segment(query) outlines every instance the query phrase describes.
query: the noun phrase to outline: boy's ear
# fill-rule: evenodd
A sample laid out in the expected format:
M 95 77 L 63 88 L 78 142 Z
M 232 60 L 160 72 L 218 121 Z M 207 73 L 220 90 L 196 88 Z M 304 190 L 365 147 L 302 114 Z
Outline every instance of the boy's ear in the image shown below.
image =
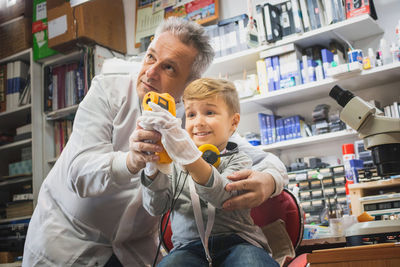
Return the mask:
M 240 121 L 240 115 L 239 113 L 235 113 L 233 116 L 232 121 L 232 128 L 234 132 L 238 126 L 238 125 Z

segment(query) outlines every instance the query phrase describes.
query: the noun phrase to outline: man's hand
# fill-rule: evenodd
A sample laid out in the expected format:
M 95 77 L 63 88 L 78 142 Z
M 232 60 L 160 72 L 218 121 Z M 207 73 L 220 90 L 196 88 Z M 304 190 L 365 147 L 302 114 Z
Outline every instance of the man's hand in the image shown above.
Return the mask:
M 138 125 L 134 131 L 131 135 L 129 139 L 129 151 L 126 163 L 129 170 L 132 174 L 135 174 L 145 167 L 146 162 L 156 162 L 159 160 L 159 156 L 154 154 L 156 152 L 160 152 L 164 149 L 162 146 L 155 144 L 161 139 L 161 135 L 157 131 L 151 130 L 145 130 Z
M 241 170 L 230 175 L 226 177 L 234 182 L 227 184 L 225 190 L 229 192 L 234 190 L 243 191 L 243 193 L 239 195 L 225 201 L 223 205 L 223 209 L 228 210 L 233 210 L 253 208 L 258 206 L 268 199 L 275 191 L 275 181 L 271 174 L 256 171 L 248 170 Z

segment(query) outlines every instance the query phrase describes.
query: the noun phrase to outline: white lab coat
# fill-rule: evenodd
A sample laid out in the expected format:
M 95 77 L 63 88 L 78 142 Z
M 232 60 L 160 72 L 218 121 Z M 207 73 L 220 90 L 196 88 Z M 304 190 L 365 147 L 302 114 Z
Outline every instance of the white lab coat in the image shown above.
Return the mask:
M 147 266 L 152 264 L 158 243 L 157 230 L 159 218 L 151 216 L 143 209 L 140 177 L 130 173 L 126 166 L 126 158 L 129 145 L 129 136 L 135 129 L 137 117 L 141 114 L 139 100 L 136 90 L 136 82 L 137 72 L 129 73 L 112 68 L 104 73 L 94 78 L 88 94 L 80 104 L 75 118 L 72 135 L 60 157 L 44 181 L 40 190 L 37 206 L 31 219 L 25 244 L 23 260 L 23 266 L 103 266 L 114 252 L 124 266 Z M 284 165 L 270 153 L 264 167 L 274 176 L 277 186 L 276 193 L 280 193 L 287 178 Z M 261 155 L 258 150 L 257 155 Z

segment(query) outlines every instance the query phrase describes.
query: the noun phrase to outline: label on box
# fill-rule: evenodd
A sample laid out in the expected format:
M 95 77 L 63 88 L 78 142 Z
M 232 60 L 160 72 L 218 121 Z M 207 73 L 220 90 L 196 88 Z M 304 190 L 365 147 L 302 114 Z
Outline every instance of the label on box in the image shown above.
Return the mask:
M 45 2 L 37 4 L 36 9 L 36 19 L 37 21 L 40 20 L 47 18 L 46 3 L 47 2 Z
M 50 39 L 58 36 L 64 34 L 67 30 L 67 17 L 68 16 L 64 15 L 60 17 L 59 17 L 48 22 L 48 38 Z

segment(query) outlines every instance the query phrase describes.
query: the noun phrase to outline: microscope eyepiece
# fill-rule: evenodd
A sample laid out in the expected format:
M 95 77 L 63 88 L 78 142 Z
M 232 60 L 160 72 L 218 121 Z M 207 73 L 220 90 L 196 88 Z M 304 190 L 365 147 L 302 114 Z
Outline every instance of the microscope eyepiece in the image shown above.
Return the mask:
M 336 100 L 339 105 L 343 107 L 345 107 L 347 104 L 354 96 L 350 91 L 344 89 L 337 85 L 335 85 L 331 90 L 329 94 L 329 96 Z

